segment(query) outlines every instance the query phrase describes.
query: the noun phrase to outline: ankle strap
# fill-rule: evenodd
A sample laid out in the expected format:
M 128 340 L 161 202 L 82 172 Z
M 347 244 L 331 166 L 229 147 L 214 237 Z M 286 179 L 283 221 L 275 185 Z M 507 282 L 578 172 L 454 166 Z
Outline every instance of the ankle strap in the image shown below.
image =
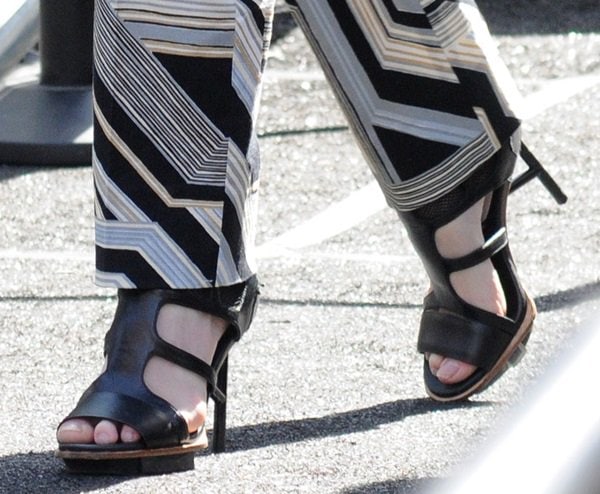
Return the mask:
M 204 378 L 207 382 L 209 392 L 215 401 L 224 402 L 226 398 L 225 394 L 218 388 L 217 381 L 217 369 L 202 360 L 187 352 L 165 341 L 159 337 L 155 342 L 155 348 L 152 353 L 153 355 L 164 359 L 190 371 Z
M 462 257 L 449 259 L 444 259 L 444 264 L 448 273 L 464 270 L 479 264 L 495 255 L 508 245 L 508 238 L 506 228 L 502 227 L 478 249 Z

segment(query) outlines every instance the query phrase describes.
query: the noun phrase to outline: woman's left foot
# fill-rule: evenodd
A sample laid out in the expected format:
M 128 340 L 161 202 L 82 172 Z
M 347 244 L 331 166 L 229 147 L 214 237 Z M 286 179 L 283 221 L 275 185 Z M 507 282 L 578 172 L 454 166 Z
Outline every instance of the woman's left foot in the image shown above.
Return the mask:
M 452 273 L 450 277 L 451 284 L 459 297 L 467 303 L 484 310 L 501 316 L 505 316 L 507 304 L 499 277 L 490 260 L 488 259 L 473 267 Z M 436 245 L 441 256 L 449 259 L 463 257 L 483 245 L 485 240 L 481 227 L 481 223 L 484 212 L 485 199 L 481 199 L 467 210 L 455 219 L 437 230 L 435 236 Z M 428 360 L 431 371 L 439 381 L 445 384 L 453 384 L 463 381 L 475 372 L 477 367 L 454 359 L 435 354 L 429 354 Z

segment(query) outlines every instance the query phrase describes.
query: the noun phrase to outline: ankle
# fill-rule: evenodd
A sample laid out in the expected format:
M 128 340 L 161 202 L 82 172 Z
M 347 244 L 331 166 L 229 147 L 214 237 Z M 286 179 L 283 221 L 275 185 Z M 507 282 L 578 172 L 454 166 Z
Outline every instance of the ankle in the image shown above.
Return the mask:
M 450 273 L 450 283 L 458 295 L 466 302 L 476 307 L 498 315 L 506 315 L 506 300 L 499 277 L 491 261 L 488 259 L 470 268 Z M 439 228 L 435 233 L 436 246 L 441 256 L 450 259 L 465 256 L 481 247 L 485 242 L 481 224 L 483 218 L 486 199 L 484 197 L 449 223 Z
M 468 209 L 453 220 L 437 229 L 435 233 L 435 242 L 438 250 L 441 256 L 447 258 L 456 258 L 464 256 L 472 252 L 476 249 L 482 246 L 485 240 L 482 230 L 481 224 L 484 205 L 484 199 L 481 199 Z
M 207 410 L 207 385 L 205 379 L 193 372 L 174 363 L 158 357 L 152 357 L 144 369 L 144 381 L 151 392 L 169 402 L 186 420 L 190 432 L 194 432 L 200 428 L 205 421 Z M 224 320 L 207 313 L 174 304 L 167 304 L 160 309 L 157 321 L 157 332 L 162 339 L 210 365 L 219 341 L 225 333 L 228 323 Z
M 157 331 L 160 337 L 169 343 L 181 349 L 210 364 L 219 341 L 225 333 L 228 322 L 216 316 L 186 307 L 167 303 L 159 312 L 157 323 Z

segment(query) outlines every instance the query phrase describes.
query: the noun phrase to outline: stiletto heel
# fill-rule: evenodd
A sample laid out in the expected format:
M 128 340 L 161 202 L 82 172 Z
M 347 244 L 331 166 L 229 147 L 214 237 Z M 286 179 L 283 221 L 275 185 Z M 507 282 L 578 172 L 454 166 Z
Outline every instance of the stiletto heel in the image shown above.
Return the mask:
M 528 169 L 513 179 L 510 191 L 514 192 L 534 178 L 538 178 L 544 186 L 550 193 L 557 203 L 561 205 L 567 202 L 568 198 L 554 179 L 545 169 L 529 149 L 522 142 L 521 147 L 520 156 L 527 165 Z
M 75 418 L 96 420 L 103 419 L 130 426 L 140 434 L 141 440 L 135 443 L 117 443 L 108 445 L 61 443 L 56 455 L 63 459 L 68 469 L 78 473 L 109 474 L 157 474 L 194 469 L 194 453 L 208 447 L 205 427 L 191 434 L 185 419 L 173 406 L 150 391 L 144 382 L 144 370 L 151 357 L 161 357 L 206 379 L 208 395 L 215 403 L 213 439 L 213 452 L 222 452 L 225 448 L 228 351 L 249 327 L 255 312 L 258 294 L 258 282 L 254 277 L 243 283 L 229 287 L 189 290 L 119 290 L 119 302 L 113 323 L 106 336 L 105 345 L 106 369 L 84 393 L 76 407 L 63 422 Z M 218 344 L 212 362 L 208 364 L 181 349 L 170 344 L 159 336 L 156 326 L 159 311 L 165 304 L 175 304 L 208 313 L 226 320 L 229 324 Z
M 228 370 L 228 357 L 224 361 L 218 374 L 217 383 L 218 387 L 224 395 L 224 399 L 214 401 L 214 416 L 213 423 L 212 446 L 213 453 L 221 453 L 225 451 L 226 429 L 227 390 Z

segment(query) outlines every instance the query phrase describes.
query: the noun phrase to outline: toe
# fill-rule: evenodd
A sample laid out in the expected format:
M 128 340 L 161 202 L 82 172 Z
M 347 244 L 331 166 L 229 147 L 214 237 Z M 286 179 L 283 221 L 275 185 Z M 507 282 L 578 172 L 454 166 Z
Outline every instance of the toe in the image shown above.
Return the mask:
M 119 434 L 117 428 L 114 423 L 106 420 L 101 420 L 96 426 L 94 430 L 94 442 L 101 445 L 112 444 L 118 442 L 119 438 Z
M 449 358 L 444 358 L 435 374 L 439 381 L 445 384 L 455 384 L 468 378 L 476 370 L 475 366 Z
M 440 355 L 434 354 L 429 354 L 426 356 L 429 366 L 430 370 L 434 376 L 437 376 L 437 374 L 445 358 Z
M 88 422 L 82 419 L 73 419 L 67 421 L 60 425 L 57 431 L 57 441 L 62 444 L 69 443 L 76 443 L 83 444 L 92 443 L 94 440 L 94 427 Z
M 134 429 L 126 425 L 123 425 L 120 436 L 122 443 L 134 443 L 140 441 L 141 437 L 139 433 Z

